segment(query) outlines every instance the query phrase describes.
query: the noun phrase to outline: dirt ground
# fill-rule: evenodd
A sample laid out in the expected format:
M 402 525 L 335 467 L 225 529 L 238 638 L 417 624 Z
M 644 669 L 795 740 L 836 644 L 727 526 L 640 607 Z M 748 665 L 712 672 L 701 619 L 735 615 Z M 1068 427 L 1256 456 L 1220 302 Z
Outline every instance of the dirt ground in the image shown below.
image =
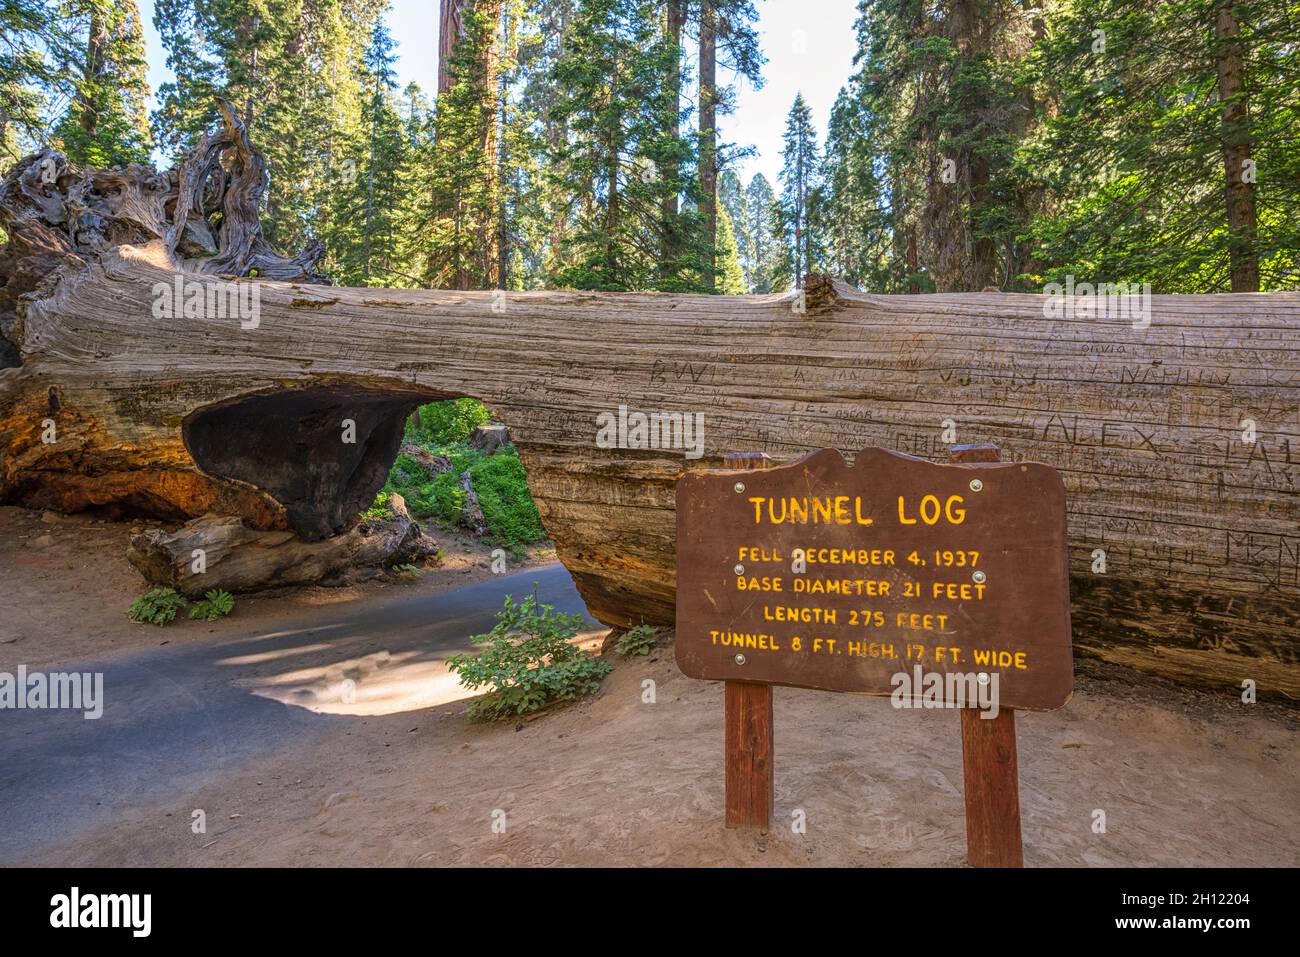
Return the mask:
M 484 726 L 467 723 L 464 699 L 392 713 L 351 716 L 334 733 L 253 761 L 171 802 L 141 801 L 112 822 L 42 851 L 28 863 L 51 865 L 769 865 L 962 866 L 965 858 L 958 717 L 947 711 L 893 711 L 887 700 L 776 688 L 776 810 L 773 830 L 765 836 L 722 828 L 722 686 L 682 677 L 666 644 L 644 659 L 620 660 L 595 699 L 554 709 L 526 722 Z M 1300 714 L 1269 704 L 1243 705 L 1232 689 L 1204 693 L 1134 676 L 1114 666 L 1080 662 L 1076 696 L 1062 711 L 1017 716 L 1025 857 L 1027 866 L 1300 866 Z M 1 509 L 0 566 L 4 573 L 3 624 L 0 669 L 102 655 L 176 637 L 125 623 L 124 606 L 142 587 L 125 560 L 108 561 L 124 545 L 128 528 Z M 240 601 L 239 617 L 265 623 L 340 596 L 306 589 Z M 470 570 L 432 574 L 417 584 L 362 588 L 440 588 L 488 574 L 470 557 Z M 207 813 L 208 833 L 193 835 L 188 824 L 196 807 Z M 1104 811 L 1105 833 L 1093 829 Z
M 0 506 L 0 670 L 12 670 L 19 662 L 33 669 L 60 662 L 96 658 L 202 634 L 218 636 L 234 629 L 273 623 L 324 605 L 390 597 L 401 590 L 434 591 L 491 578 L 490 549 L 474 541 L 433 527 L 426 530 L 446 555 L 438 566 L 426 568 L 416 580 L 386 578 L 343 587 L 292 587 L 238 596 L 238 617 L 210 623 L 186 622 L 165 630 L 129 622 L 125 615 L 131 601 L 150 587 L 124 557 L 133 530 L 162 524 L 148 521 L 125 523 Z M 520 568 L 553 558 L 552 547 L 536 548 L 528 563 L 510 566 Z

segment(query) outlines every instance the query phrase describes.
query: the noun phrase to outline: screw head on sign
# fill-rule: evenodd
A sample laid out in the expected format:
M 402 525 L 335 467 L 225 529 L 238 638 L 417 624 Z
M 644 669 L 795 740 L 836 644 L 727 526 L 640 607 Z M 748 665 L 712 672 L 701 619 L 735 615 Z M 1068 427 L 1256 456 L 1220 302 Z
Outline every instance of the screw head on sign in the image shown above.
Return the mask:
M 990 679 L 987 673 L 978 673 L 977 679 L 980 684 L 988 684 Z
M 973 581 L 978 584 L 983 584 L 986 580 L 987 576 L 983 571 L 977 570 L 972 574 Z
M 738 482 L 734 484 L 734 489 L 736 493 L 742 493 L 745 491 L 745 487 L 744 483 Z
M 969 484 L 971 491 L 978 492 L 982 490 L 983 484 L 980 479 L 972 479 Z
M 734 571 L 736 575 L 743 575 L 745 571 L 744 565 L 739 563 L 734 566 Z
M 744 665 L 746 662 L 746 657 L 742 654 L 737 654 L 735 657 L 735 661 L 737 665 Z

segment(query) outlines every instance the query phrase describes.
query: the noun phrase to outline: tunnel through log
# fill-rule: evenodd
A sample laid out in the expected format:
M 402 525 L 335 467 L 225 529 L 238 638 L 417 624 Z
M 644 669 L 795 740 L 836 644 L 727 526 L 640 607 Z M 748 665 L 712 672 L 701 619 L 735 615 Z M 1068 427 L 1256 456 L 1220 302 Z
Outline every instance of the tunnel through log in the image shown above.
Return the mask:
M 335 287 L 318 283 L 309 255 L 275 262 L 255 227 L 258 163 L 235 115 L 227 127 L 204 138 L 179 173 L 85 171 L 60 163 L 54 183 L 41 180 L 42 156 L 25 159 L 0 183 L 0 223 L 16 246 L 0 256 L 0 288 L 26 290 L 0 299 L 0 327 L 21 363 L 0 369 L 0 500 L 54 508 L 117 507 L 235 515 L 252 527 L 326 533 L 345 521 L 389 446 L 389 434 L 376 427 L 372 450 L 316 452 L 327 465 L 321 476 L 290 477 L 292 434 L 269 461 L 251 458 L 221 435 L 261 408 L 267 417 L 257 443 L 270 453 L 276 422 L 300 422 L 278 398 L 292 391 L 326 397 L 330 418 L 355 405 L 363 421 L 387 402 L 393 415 L 431 397 L 469 396 L 484 400 L 508 423 L 545 526 L 594 615 L 612 625 L 671 624 L 675 586 L 673 484 L 684 469 L 717 466 L 727 451 L 767 451 L 778 463 L 824 446 L 848 452 L 876 445 L 938 461 L 947 454 L 943 422 L 952 419 L 960 442 L 997 444 L 1007 459 L 1043 461 L 1060 471 L 1067 488 L 1076 647 L 1144 670 L 1231 689 L 1256 678 L 1262 695 L 1300 696 L 1300 293 L 1151 296 L 1149 327 L 1081 313 L 1048 318 L 1043 296 L 996 293 L 877 297 L 828 279 L 810 285 L 806 310 L 796 294 L 739 297 L 560 291 L 507 293 Z M 596 417 L 620 408 L 704 415 L 704 457 L 688 460 L 681 450 L 598 447 Z M 259 270 L 257 326 L 218 316 L 160 320 L 152 307 L 174 280 L 242 282 Z M 195 187 L 223 149 L 242 156 L 215 190 Z M 1243 420 L 1256 423 L 1257 438 L 1243 441 Z
M 288 527 L 310 542 L 349 530 L 384 483 L 401 442 L 405 421 L 421 400 L 354 385 L 334 384 L 256 394 L 201 409 L 184 418 L 182 428 L 185 444 L 197 467 L 207 474 L 261 489 L 283 507 Z

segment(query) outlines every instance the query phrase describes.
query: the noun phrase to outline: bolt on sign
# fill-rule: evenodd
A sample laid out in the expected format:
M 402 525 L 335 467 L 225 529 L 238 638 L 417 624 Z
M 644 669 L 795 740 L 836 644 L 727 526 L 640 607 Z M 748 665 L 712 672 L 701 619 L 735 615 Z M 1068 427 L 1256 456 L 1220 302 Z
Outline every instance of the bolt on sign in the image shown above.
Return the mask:
M 1073 686 L 1064 486 L 1057 472 L 1043 464 L 987 462 L 941 465 L 879 448 L 859 452 L 852 466 L 835 449 L 823 449 L 788 464 L 748 472 L 700 470 L 683 473 L 677 484 L 677 663 L 685 675 L 700 679 L 780 685 L 873 695 L 894 695 L 897 675 L 976 675 L 984 683 L 996 675 L 999 706 L 1013 709 L 1052 710 L 1068 702 Z M 944 693 L 963 686 L 961 681 L 943 681 Z M 912 695 L 919 700 L 923 690 L 913 682 Z

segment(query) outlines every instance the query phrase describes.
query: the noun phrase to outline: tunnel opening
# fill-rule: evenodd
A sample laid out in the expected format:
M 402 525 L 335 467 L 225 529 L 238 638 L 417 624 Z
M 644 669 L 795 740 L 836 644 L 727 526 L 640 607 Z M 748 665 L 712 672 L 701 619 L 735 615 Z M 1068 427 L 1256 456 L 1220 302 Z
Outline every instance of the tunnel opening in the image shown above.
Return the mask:
M 350 529 L 384 484 L 400 447 L 407 418 L 421 404 L 449 397 L 430 391 L 396 391 L 346 383 L 261 393 L 195 411 L 181 425 L 185 445 L 201 471 L 213 477 L 252 485 L 282 504 L 288 524 L 299 536 L 313 542 Z

